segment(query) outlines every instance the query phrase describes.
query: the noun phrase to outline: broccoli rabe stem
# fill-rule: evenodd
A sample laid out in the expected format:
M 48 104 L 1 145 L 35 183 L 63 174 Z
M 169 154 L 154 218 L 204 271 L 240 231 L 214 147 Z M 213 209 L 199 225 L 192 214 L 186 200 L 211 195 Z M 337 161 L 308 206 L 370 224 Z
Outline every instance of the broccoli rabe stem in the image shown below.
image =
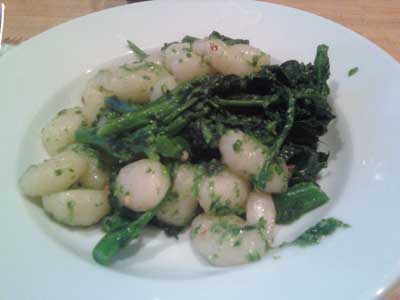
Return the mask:
M 153 122 L 159 122 L 167 124 L 200 101 L 207 101 L 207 99 L 212 98 L 214 94 L 221 92 L 234 90 L 242 90 L 245 88 L 249 78 L 242 78 L 238 76 L 227 76 L 211 75 L 183 83 L 176 88 L 171 92 L 165 94 L 155 101 L 134 112 L 126 113 L 120 117 L 109 121 L 99 127 L 97 133 L 102 136 L 107 136 L 117 134 L 127 130 L 133 130 Z
M 165 100 L 163 97 L 156 101 L 150 104 L 145 107 L 134 112 L 126 113 L 120 117 L 107 122 L 98 128 L 98 134 L 101 136 L 106 136 L 121 132 L 125 130 L 132 129 L 136 129 L 152 122 L 152 119 L 160 119 L 165 116 L 171 113 L 176 109 L 176 105 L 175 101 L 160 101 Z
M 290 130 L 293 126 L 295 114 L 295 106 L 296 100 L 290 92 L 288 94 L 289 99 L 288 100 L 287 116 L 286 123 L 282 130 L 280 134 L 273 145 L 271 146 L 270 150 L 267 154 L 266 158 L 260 171 L 256 177 L 255 184 L 255 188 L 262 192 L 265 189 L 266 183 L 268 177 L 268 173 L 269 167 L 279 152 L 288 135 Z
M 171 93 L 165 94 L 155 101 L 134 112 L 126 113 L 120 117 L 109 121 L 102 125 L 98 129 L 98 135 L 105 136 L 116 134 L 128 130 L 133 130 L 155 121 L 160 121 L 164 123 L 169 123 L 200 100 L 198 94 L 202 93 L 202 89 L 195 86 L 201 85 L 202 81 L 194 81 L 185 83 L 178 87 Z
M 105 235 L 95 247 L 92 254 L 96 262 L 103 265 L 109 265 L 113 257 L 119 252 L 121 248 L 125 247 L 129 242 L 139 237 L 142 233 L 144 228 L 152 219 L 158 211 L 160 207 L 160 205 L 163 201 L 155 207 L 147 211 L 136 220 L 125 227 L 110 232 Z
M 273 95 L 271 96 L 264 97 L 261 99 L 225 99 L 217 98 L 212 101 L 216 103 L 216 104 L 222 107 L 255 107 L 266 108 L 270 105 L 275 102 L 279 99 L 279 95 Z

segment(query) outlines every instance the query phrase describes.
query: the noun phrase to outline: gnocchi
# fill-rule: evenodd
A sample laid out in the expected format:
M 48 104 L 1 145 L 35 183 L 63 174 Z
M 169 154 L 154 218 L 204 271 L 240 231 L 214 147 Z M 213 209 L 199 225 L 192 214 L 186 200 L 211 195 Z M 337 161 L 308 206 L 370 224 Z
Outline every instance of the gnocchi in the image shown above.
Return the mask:
M 199 203 L 203 210 L 207 213 L 219 215 L 230 214 L 240 214 L 244 211 L 245 205 L 250 188 L 248 183 L 246 181 L 227 170 L 224 170 L 212 176 L 205 176 L 200 183 L 199 190 Z
M 65 151 L 37 165 L 34 165 L 28 168 L 26 172 L 20 177 L 19 185 L 23 194 L 31 197 L 42 196 L 66 190 L 73 184 L 79 180 L 80 176 L 86 172 L 88 168 L 88 164 L 85 158 L 71 151 Z
M 142 159 L 127 165 L 120 170 L 116 180 L 116 188 L 115 195 L 124 206 L 135 211 L 140 212 L 148 210 L 159 204 L 166 194 L 170 186 L 170 179 L 166 167 L 159 162 L 148 159 Z
M 110 213 L 111 209 L 108 200 L 108 196 L 106 191 L 85 189 L 77 189 L 73 190 L 70 190 L 44 196 L 42 200 L 44 210 L 57 221 L 63 224 L 71 226 L 88 226 L 93 225 L 100 221 L 105 216 Z
M 171 197 L 166 199 L 156 216 L 158 219 L 166 224 L 176 226 L 185 226 L 191 221 L 195 214 L 196 209 L 198 205 L 198 201 L 197 197 L 193 192 L 197 170 L 193 165 L 186 164 L 182 164 L 176 171 Z
M 47 126 L 42 129 L 41 136 L 43 145 L 49 155 L 53 156 L 59 153 L 68 145 L 75 141 L 75 131 L 86 121 L 81 108 L 77 107 L 66 109 L 59 112 L 50 122 Z

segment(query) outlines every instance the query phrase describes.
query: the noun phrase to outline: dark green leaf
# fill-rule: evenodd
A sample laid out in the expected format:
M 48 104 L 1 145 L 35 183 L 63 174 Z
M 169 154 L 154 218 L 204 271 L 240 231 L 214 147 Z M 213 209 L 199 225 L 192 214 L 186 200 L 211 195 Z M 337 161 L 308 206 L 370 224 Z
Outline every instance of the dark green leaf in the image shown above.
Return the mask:
M 328 202 L 329 198 L 315 183 L 310 182 L 306 183 L 300 183 L 290 187 L 286 193 L 274 195 L 273 198 L 277 214 L 276 221 L 279 224 L 289 224 L 297 220 L 303 215 L 308 212 Z

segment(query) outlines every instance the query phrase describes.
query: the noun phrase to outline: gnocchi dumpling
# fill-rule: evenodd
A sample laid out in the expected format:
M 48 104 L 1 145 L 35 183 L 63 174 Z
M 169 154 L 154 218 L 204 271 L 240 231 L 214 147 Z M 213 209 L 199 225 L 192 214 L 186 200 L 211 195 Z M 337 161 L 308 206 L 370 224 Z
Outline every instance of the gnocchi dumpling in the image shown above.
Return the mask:
M 221 138 L 219 142 L 219 150 L 222 156 L 222 160 L 227 167 L 235 173 L 246 178 L 257 175 L 263 166 L 265 160 L 269 154 L 269 149 L 254 138 L 247 135 L 239 130 L 228 130 Z M 286 192 L 288 185 L 289 174 L 287 166 L 283 159 L 277 159 L 269 166 L 267 178 L 263 192 L 270 193 L 281 193 Z
M 110 213 L 110 207 L 107 192 L 101 190 L 79 189 L 75 189 L 44 196 L 42 199 L 44 210 L 57 221 L 63 224 L 73 226 L 89 226 L 95 224 L 101 220 L 102 218 Z
M 139 63 L 133 63 L 107 69 L 101 70 L 98 72 L 94 79 L 97 85 L 110 92 L 120 100 L 124 101 L 128 101 L 136 103 L 145 103 L 149 101 L 152 87 L 159 79 L 168 75 L 168 72 L 161 66 L 154 63 L 146 62 L 141 62 Z
M 245 205 L 250 188 L 248 183 L 241 178 L 227 170 L 223 170 L 212 176 L 205 176 L 201 181 L 199 187 L 199 203 L 203 210 L 207 213 L 218 215 L 236 214 L 241 215 L 244 211 Z
M 27 196 L 43 196 L 65 190 L 78 181 L 82 174 L 86 172 L 88 168 L 88 163 L 82 156 L 71 151 L 65 151 L 50 159 L 36 165 L 29 167 L 19 180 L 19 185 L 23 194 Z
M 170 180 L 168 172 L 165 166 L 160 163 L 160 162 L 148 159 L 142 159 L 129 164 L 122 168 L 119 173 L 116 180 L 115 195 L 119 200 L 122 205 L 134 211 L 140 212 L 148 210 L 159 204 L 166 194 L 170 186 Z
M 97 115 L 101 109 L 105 106 L 104 99 L 113 95 L 113 93 L 96 84 L 96 83 L 93 79 L 88 82 L 88 84 L 83 92 L 82 97 L 82 111 L 84 116 L 89 124 L 92 124 L 96 119 Z
M 247 178 L 252 175 L 257 175 L 263 164 L 268 152 L 268 149 L 258 141 L 239 130 L 229 130 L 220 138 L 219 145 L 219 150 L 222 156 L 222 161 L 230 170 L 239 175 Z
M 263 193 L 257 192 L 253 192 L 249 194 L 246 206 L 246 219 L 249 224 L 255 224 L 259 223 L 262 218 L 266 221 L 266 232 L 269 243 L 271 244 L 273 239 L 273 230 L 275 225 L 276 215 L 276 211 L 274 203 L 271 195 Z
M 243 264 L 260 260 L 266 253 L 268 248 L 268 244 L 264 237 L 256 226 L 249 227 L 244 220 L 234 215 L 224 216 L 213 216 L 202 214 L 194 219 L 191 226 L 191 236 L 193 248 L 209 261 L 211 264 L 219 266 L 226 266 Z
M 85 122 L 85 118 L 80 107 L 75 107 L 73 108 L 65 109 L 59 112 L 50 122 L 47 126 L 42 129 L 41 136 L 43 145 L 49 155 L 53 156 L 60 152 L 68 145 L 75 141 L 75 133 L 78 128 Z
M 145 59 L 146 61 L 127 64 L 98 71 L 96 75 L 90 80 L 83 93 L 82 97 L 83 109 L 83 113 L 89 123 L 93 123 L 96 119 L 97 114 L 104 106 L 104 98 L 114 96 L 123 101 L 127 101 L 137 103 L 145 103 L 151 100 L 157 99 L 161 94 L 167 90 L 173 89 L 176 85 L 175 81 L 164 67 L 160 63 L 160 56 L 153 56 Z
M 167 76 L 163 77 L 158 81 L 157 81 L 151 89 L 150 97 L 150 101 L 152 101 L 156 100 L 168 91 L 170 91 L 174 89 L 177 85 L 177 83 L 174 77 L 170 75 L 165 75 Z
M 219 39 L 204 39 L 195 41 L 193 47 L 194 51 L 199 55 L 203 56 L 205 60 L 209 63 L 211 67 L 219 73 L 226 75 L 232 74 L 239 75 L 245 75 L 260 70 L 261 66 L 266 65 L 270 63 L 270 57 L 262 51 L 256 48 L 246 44 L 227 45 Z
M 198 173 L 195 166 L 187 164 L 183 164 L 178 167 L 175 175 L 171 197 L 167 197 L 165 200 L 156 216 L 159 220 L 166 224 L 177 226 L 184 226 L 188 224 L 194 216 L 198 203 L 197 195 L 194 195 L 193 190 L 195 179 Z
M 79 155 L 87 161 L 88 166 L 87 171 L 83 173 L 80 177 L 79 182 L 82 187 L 90 189 L 100 190 L 104 188 L 108 183 L 109 178 L 107 172 L 105 171 L 101 161 L 100 161 L 98 152 L 86 145 L 82 144 L 71 144 L 65 149 L 71 151 L 72 151 Z
M 167 46 L 167 48 L 163 50 L 164 59 L 164 63 L 169 72 L 175 77 L 178 82 L 185 81 L 212 73 L 211 69 L 201 56 L 192 51 L 192 46 L 188 43 L 172 43 L 171 45 Z

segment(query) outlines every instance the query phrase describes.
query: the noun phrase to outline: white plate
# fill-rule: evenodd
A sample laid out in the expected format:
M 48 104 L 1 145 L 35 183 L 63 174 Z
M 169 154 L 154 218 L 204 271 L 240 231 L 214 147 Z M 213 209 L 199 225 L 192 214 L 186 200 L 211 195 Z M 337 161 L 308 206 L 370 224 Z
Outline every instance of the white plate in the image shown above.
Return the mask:
M 80 18 L 57 27 L 26 42 L 0 58 L 0 96 L 2 107 L 0 122 L 2 144 L 0 151 L 2 194 L 0 202 L 0 227 L 2 232 L 0 246 L 0 299 L 137 299 L 143 300 L 216 299 L 340 299 L 365 300 L 379 296 L 400 274 L 400 237 L 398 233 L 400 205 L 398 200 L 399 182 L 397 174 L 400 167 L 398 135 L 400 131 L 400 69 L 398 63 L 379 48 L 353 32 L 327 20 L 298 10 L 270 4 L 246 1 L 167 1 L 163 0 L 115 8 Z M 338 117 L 326 140 L 332 152 L 330 165 L 321 182 L 332 199 L 331 204 L 309 215 L 290 229 L 281 230 L 282 239 L 291 237 L 324 216 L 335 216 L 351 224 L 351 229 L 341 231 L 318 246 L 305 249 L 291 248 L 279 253 L 281 259 L 273 259 L 271 255 L 258 263 L 234 268 L 215 268 L 206 265 L 193 254 L 186 238 L 179 242 L 149 233 L 137 256 L 123 259 L 111 268 L 98 267 L 90 258 L 90 251 L 101 234 L 97 231 L 68 230 L 51 222 L 38 207 L 24 199 L 17 190 L 17 179 L 28 165 L 44 157 L 40 142 L 40 129 L 57 110 L 79 102 L 79 94 L 92 69 L 129 54 L 124 41 L 130 39 L 146 49 L 158 47 L 164 42 L 178 40 L 186 34 L 204 36 L 216 29 L 229 36 L 251 39 L 252 44 L 267 51 L 278 61 L 293 59 L 307 62 L 312 61 L 317 44 L 324 43 L 330 45 L 332 101 Z M 347 77 L 347 71 L 356 65 L 360 71 L 352 77 Z

